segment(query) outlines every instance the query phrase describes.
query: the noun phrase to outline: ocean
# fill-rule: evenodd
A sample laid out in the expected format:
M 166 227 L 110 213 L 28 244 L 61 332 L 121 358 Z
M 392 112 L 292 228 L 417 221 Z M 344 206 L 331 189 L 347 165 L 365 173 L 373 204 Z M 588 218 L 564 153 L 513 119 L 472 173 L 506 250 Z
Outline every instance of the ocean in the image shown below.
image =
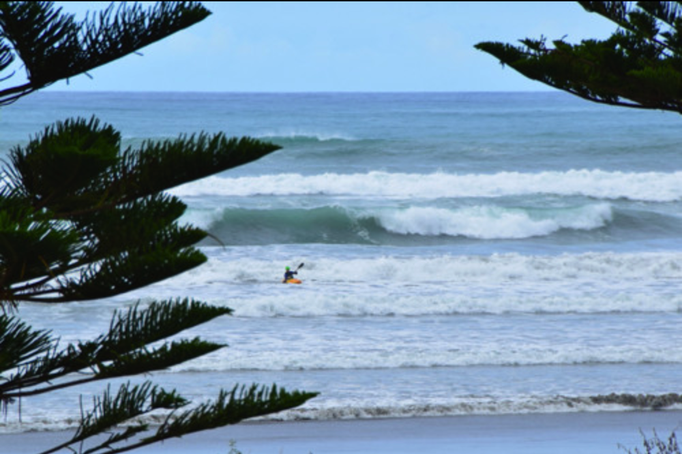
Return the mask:
M 273 420 L 314 420 L 465 415 L 510 415 L 577 412 L 628 412 L 652 408 L 629 396 L 681 393 L 682 370 L 682 118 L 672 113 L 600 106 L 559 92 L 510 93 L 113 93 L 41 92 L 0 110 L 0 155 L 25 142 L 49 124 L 75 116 L 96 117 L 121 131 L 126 147 L 203 131 L 254 137 L 281 145 L 282 149 L 255 162 L 170 190 L 189 206 L 183 221 L 204 227 L 214 236 L 199 245 L 210 260 L 199 268 L 147 288 L 105 300 L 54 305 L 21 304 L 17 315 L 37 328 L 49 329 L 62 343 L 92 339 L 107 329 L 113 311 L 157 299 L 188 297 L 235 309 L 233 313 L 182 334 L 228 344 L 228 348 L 151 376 L 154 382 L 200 403 L 217 396 L 219 389 L 255 383 L 321 393 L 302 407 L 269 417 Z M 106 387 L 105 382 L 22 400 L 0 422 L 0 433 L 74 428 L 80 415 L 80 395 L 85 406 Z M 302 285 L 281 285 L 285 266 L 298 267 Z M 135 377 L 111 382 L 112 386 L 145 378 Z M 682 410 L 678 402 L 663 409 Z

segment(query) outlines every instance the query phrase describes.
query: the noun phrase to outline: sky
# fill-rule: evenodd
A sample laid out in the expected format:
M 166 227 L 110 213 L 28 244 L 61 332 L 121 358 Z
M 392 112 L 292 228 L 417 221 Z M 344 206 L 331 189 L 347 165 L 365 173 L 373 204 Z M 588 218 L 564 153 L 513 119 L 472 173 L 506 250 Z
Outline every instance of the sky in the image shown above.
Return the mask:
M 562 38 L 575 43 L 588 38 L 605 38 L 616 29 L 614 25 L 598 15 L 586 12 L 575 2 L 309 2 L 201 2 L 213 13 L 207 19 L 143 49 L 140 55 L 130 55 L 91 71 L 90 78 L 84 75 L 54 84 L 49 90 L 106 91 L 251 92 L 390 92 L 533 91 L 552 90 L 541 83 L 529 80 L 509 68 L 503 68 L 495 58 L 473 48 L 480 41 L 498 41 L 516 44 L 519 39 L 546 37 L 550 40 Z M 107 6 L 109 2 L 55 2 L 64 11 L 82 18 L 86 11 L 98 11 Z

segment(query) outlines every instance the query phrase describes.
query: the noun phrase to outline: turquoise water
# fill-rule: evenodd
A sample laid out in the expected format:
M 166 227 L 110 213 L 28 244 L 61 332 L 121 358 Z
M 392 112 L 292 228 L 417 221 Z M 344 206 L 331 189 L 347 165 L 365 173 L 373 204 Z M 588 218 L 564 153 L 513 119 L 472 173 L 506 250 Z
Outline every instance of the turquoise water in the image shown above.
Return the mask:
M 206 228 L 224 244 L 207 241 L 201 245 L 210 261 L 196 270 L 136 292 L 107 300 L 57 306 L 23 305 L 18 314 L 37 326 L 49 327 L 66 342 L 93 337 L 105 329 L 112 311 L 142 299 L 189 296 L 235 309 L 235 315 L 208 323 L 188 334 L 230 344 L 229 348 L 154 376 L 161 385 L 174 386 L 197 401 L 216 395 L 218 388 L 240 383 L 273 383 L 322 393 L 303 407 L 278 417 L 320 419 L 486 414 L 631 411 L 630 405 L 595 403 L 591 396 L 614 393 L 651 394 L 678 392 L 682 366 L 682 156 L 679 149 L 681 119 L 674 114 L 628 110 L 595 105 L 557 93 L 302 94 L 197 94 L 45 93 L 29 97 L 0 111 L 0 153 L 25 142 L 49 123 L 74 115 L 95 116 L 121 130 L 126 146 L 203 131 L 252 136 L 277 143 L 284 148 L 256 162 L 171 190 L 189 205 L 185 220 Z M 22 403 L 22 425 L 10 413 L 4 431 L 69 427 L 78 418 L 77 392 L 71 391 Z M 301 264 L 302 286 L 279 285 L 284 266 Z M 100 389 L 99 385 L 82 390 L 87 395 Z

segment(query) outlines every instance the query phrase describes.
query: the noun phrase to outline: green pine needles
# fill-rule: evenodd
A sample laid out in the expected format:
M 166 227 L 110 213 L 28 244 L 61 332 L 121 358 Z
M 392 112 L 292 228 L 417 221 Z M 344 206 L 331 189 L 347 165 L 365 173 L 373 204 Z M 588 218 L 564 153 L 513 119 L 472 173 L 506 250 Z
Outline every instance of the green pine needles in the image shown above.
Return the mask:
M 98 14 L 88 15 L 84 21 L 78 21 L 71 15 L 61 13 L 61 8 L 55 9 L 52 2 L 15 1 L 2 1 L 0 5 L 0 27 L 2 31 L 0 46 L 0 72 L 11 72 L 1 82 L 5 82 L 19 75 L 9 70 L 14 62 L 20 60 L 26 72 L 27 82 L 4 88 L 0 87 L 0 105 L 9 104 L 26 95 L 50 85 L 56 81 L 76 76 L 135 52 L 174 33 L 200 22 L 212 13 L 197 2 L 159 2 L 153 7 L 145 10 L 138 4 L 129 5 L 112 3 L 108 8 Z
M 109 125 L 101 125 L 95 118 L 68 120 L 49 127 L 26 146 L 11 149 L 9 165 L 4 170 L 5 180 L 0 192 L 0 267 L 0 304 L 13 307 L 16 301 L 59 302 L 104 298 L 136 289 L 178 274 L 204 263 L 205 257 L 192 246 L 207 236 L 205 232 L 192 226 L 180 226 L 177 222 L 187 208 L 182 201 L 161 191 L 253 161 L 281 147 L 249 138 L 227 138 L 223 134 L 186 136 L 158 143 L 147 141 L 138 149 L 121 150 L 120 133 Z
M 115 314 L 107 333 L 91 341 L 68 345 L 60 351 L 57 341 L 48 332 L 35 330 L 15 319 L 0 318 L 0 397 L 5 413 L 10 404 L 24 398 L 114 377 L 141 375 L 200 357 L 225 346 L 196 339 L 168 342 L 152 349 L 147 344 L 178 334 L 187 329 L 232 312 L 230 308 L 219 308 L 195 301 L 187 299 L 152 303 L 143 309 L 138 304 L 120 314 Z M 160 441 L 239 422 L 245 419 L 265 415 L 299 406 L 317 394 L 251 385 L 247 387 L 237 385 L 230 391 L 221 391 L 215 401 L 194 406 L 174 390 L 167 391 L 146 381 L 139 385 L 123 384 L 115 395 L 108 386 L 102 397 L 94 397 L 92 410 L 84 411 L 78 429 L 70 440 L 47 451 L 54 452 L 85 442 L 89 447 L 84 453 L 124 452 Z M 143 422 L 143 417 L 159 410 L 166 410 L 167 414 L 161 424 L 154 428 Z M 103 433 L 111 434 L 105 441 L 100 440 Z
M 175 140 L 146 141 L 138 148 L 122 148 L 120 132 L 95 118 L 64 120 L 48 127 L 23 146 L 13 147 L 0 167 L 0 405 L 6 414 L 14 404 L 34 396 L 97 381 L 148 374 L 212 353 L 226 346 L 195 338 L 167 340 L 186 330 L 231 313 L 230 308 L 213 306 L 188 298 L 137 304 L 123 312 L 115 312 L 107 332 L 97 337 L 61 347 L 51 332 L 34 329 L 19 318 L 21 301 L 51 304 L 107 298 L 155 283 L 201 265 L 207 258 L 194 246 L 209 234 L 195 226 L 178 224 L 187 206 L 165 190 L 251 162 L 281 148 L 276 145 L 246 137 L 231 139 L 220 133 L 180 135 Z M 207 18 L 210 12 L 197 2 L 161 2 L 148 9 L 122 2 L 80 22 L 48 2 L 4 2 L 0 2 L 0 106 L 9 106 L 19 98 L 58 81 L 81 74 L 129 54 Z M 192 404 L 174 390 L 167 391 L 145 380 L 142 384 L 125 383 L 113 394 L 110 384 L 89 410 L 81 406 L 81 421 L 72 438 L 44 453 L 63 451 L 87 453 L 119 453 L 202 430 L 207 430 L 299 406 L 317 394 L 254 385 L 222 390 L 213 402 Z M 155 429 L 144 420 L 159 410 L 166 415 Z M 17 82 L 20 72 L 15 67 L 25 70 L 25 79 Z
M 503 65 L 507 65 L 529 78 L 594 102 L 625 107 L 666 110 L 682 113 L 682 8 L 679 2 L 590 2 L 580 2 L 585 10 L 598 14 L 614 23 L 619 28 L 606 40 L 587 39 L 578 44 L 571 44 L 561 39 L 548 43 L 546 38 L 520 40 L 522 47 L 498 42 L 479 42 L 475 47 L 497 58 Z
M 148 346 L 218 317 L 231 314 L 231 309 L 212 306 L 189 299 L 149 303 L 144 309 L 139 303 L 122 313 L 115 313 L 108 332 L 90 341 L 70 344 L 59 350 L 58 342 L 49 332 L 33 329 L 16 318 L 3 315 L 0 319 L 0 402 L 5 413 L 11 405 L 21 399 L 83 384 L 118 377 L 143 375 L 188 361 L 213 352 L 226 346 L 197 339 L 169 341 L 153 348 Z M 114 396 L 109 386 L 102 396 L 94 399 L 92 410 L 83 412 L 78 429 L 70 440 L 45 452 L 56 452 L 86 441 L 89 448 L 84 453 L 123 452 L 168 439 L 199 431 L 212 429 L 299 406 L 318 394 L 255 385 L 248 387 L 237 385 L 230 391 L 221 391 L 215 401 L 194 406 L 174 390 L 167 391 L 147 381 L 140 385 L 123 384 Z M 168 414 L 157 428 L 152 428 L 140 419 L 158 410 L 167 410 Z M 103 433 L 112 434 L 104 441 L 100 441 Z

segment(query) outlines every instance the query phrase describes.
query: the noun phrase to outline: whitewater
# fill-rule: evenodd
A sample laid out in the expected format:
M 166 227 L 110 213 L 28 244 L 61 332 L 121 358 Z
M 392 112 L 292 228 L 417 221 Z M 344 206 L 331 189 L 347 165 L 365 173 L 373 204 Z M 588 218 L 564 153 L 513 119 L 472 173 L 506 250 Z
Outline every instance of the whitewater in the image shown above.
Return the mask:
M 160 299 L 190 297 L 235 310 L 232 314 L 183 333 L 183 337 L 198 336 L 230 347 L 154 375 L 154 381 L 199 403 L 238 383 L 276 384 L 321 393 L 302 407 L 270 418 L 287 420 L 583 412 L 620 412 L 682 409 L 678 393 L 682 367 L 682 157 L 679 151 L 680 119 L 673 114 L 608 108 L 554 93 L 377 93 L 243 94 L 159 93 L 41 93 L 2 110 L 0 153 L 25 142 L 49 123 L 72 116 L 95 116 L 121 130 L 126 147 L 202 131 L 251 136 L 279 144 L 282 149 L 256 162 L 169 190 L 189 206 L 181 222 L 200 226 L 212 234 L 199 245 L 209 262 L 184 274 L 116 298 L 51 306 L 24 303 L 17 314 L 34 326 L 51 330 L 64 344 L 94 338 L 106 329 L 114 311 Z M 102 392 L 102 383 L 23 401 L 21 418 L 11 410 L 0 426 L 4 433 L 74 427 L 79 415 L 78 399 Z M 298 267 L 302 286 L 280 284 L 285 266 Z

